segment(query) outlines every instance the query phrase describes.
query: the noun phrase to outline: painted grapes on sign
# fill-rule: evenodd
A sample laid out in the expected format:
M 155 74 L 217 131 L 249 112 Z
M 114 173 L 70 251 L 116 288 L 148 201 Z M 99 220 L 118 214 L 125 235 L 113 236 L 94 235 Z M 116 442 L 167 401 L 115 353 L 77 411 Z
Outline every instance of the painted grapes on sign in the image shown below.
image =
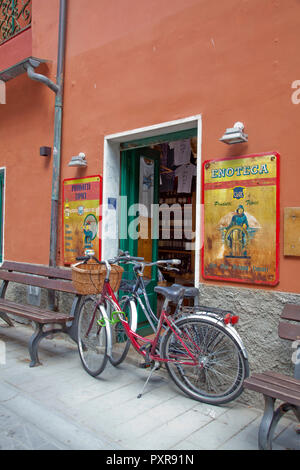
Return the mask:
M 202 274 L 205 279 L 225 280 L 239 282 L 274 285 L 278 284 L 279 220 L 279 155 L 275 153 L 236 157 L 228 159 L 206 161 L 203 165 L 204 235 L 202 254 Z

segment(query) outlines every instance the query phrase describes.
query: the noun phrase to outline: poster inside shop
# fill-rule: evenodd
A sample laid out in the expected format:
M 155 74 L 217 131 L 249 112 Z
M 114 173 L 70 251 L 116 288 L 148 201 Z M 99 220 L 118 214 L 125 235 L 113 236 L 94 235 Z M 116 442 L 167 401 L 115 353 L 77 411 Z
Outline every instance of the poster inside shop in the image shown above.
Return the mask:
M 102 179 L 99 175 L 77 179 L 66 179 L 63 183 L 63 234 L 64 264 L 69 265 L 75 262 L 77 256 L 83 256 L 86 249 L 91 249 L 95 251 L 95 255 L 99 260 L 101 257 L 100 232 L 100 223 L 101 219 L 100 215 L 102 195 Z
M 275 153 L 254 155 L 228 159 L 207 161 L 203 165 L 204 237 L 202 255 L 202 274 L 205 279 L 224 280 L 246 283 L 273 285 L 278 284 L 279 226 L 279 155 Z

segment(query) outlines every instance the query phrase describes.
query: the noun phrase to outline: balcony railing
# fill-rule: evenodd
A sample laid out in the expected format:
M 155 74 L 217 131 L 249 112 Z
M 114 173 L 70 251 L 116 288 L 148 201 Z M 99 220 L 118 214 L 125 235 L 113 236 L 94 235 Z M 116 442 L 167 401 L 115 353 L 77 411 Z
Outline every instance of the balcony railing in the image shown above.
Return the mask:
M 0 0 L 0 44 L 15 36 L 30 27 L 31 23 L 32 13 L 32 0 Z

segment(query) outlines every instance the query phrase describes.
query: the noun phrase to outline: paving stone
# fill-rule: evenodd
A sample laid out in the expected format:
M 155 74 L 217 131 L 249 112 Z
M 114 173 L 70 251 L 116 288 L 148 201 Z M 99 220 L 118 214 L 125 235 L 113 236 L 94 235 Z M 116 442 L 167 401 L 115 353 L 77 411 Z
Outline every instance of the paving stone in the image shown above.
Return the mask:
M 149 448 L 157 450 L 170 449 L 181 441 L 189 440 L 188 438 L 193 432 L 198 431 L 213 419 L 194 410 L 190 410 L 178 416 L 162 425 L 155 427 L 151 433 L 143 434 L 140 437 L 136 430 L 134 433 L 135 425 L 134 420 L 131 427 L 132 433 L 122 444 L 131 445 L 133 449 L 138 449 Z M 189 441 L 194 445 L 195 445 L 195 442 Z
M 274 440 L 272 446 L 273 450 L 300 450 L 300 434 L 299 434 L 295 432 L 296 425 L 293 423 L 286 428 L 281 432 L 280 432 Z
M 226 442 L 235 435 L 243 430 L 246 426 L 257 418 L 258 414 L 257 410 L 249 410 L 251 409 L 236 407 L 238 408 L 233 408 L 222 414 L 216 419 L 210 422 L 205 428 L 192 434 L 187 440 L 193 444 L 204 446 L 208 450 L 212 450 L 219 449 Z M 247 446 L 246 442 L 243 446 Z
M 42 433 L 52 437 L 52 441 L 56 440 L 62 448 L 67 448 L 76 450 L 111 449 L 116 449 L 117 447 L 104 438 L 98 438 L 83 427 L 66 418 L 62 415 L 54 412 L 50 409 L 45 407 L 23 395 L 20 394 L 15 397 L 10 399 L 6 404 L 7 408 L 19 416 L 21 425 L 2 431 L 4 438 L 14 438 L 28 448 L 32 445 L 35 447 L 39 447 L 45 443 L 50 443 L 45 440 L 34 443 L 28 437 L 33 428 L 35 428 L 34 435 L 38 437 L 40 428 L 42 428 Z M 2 391 L 4 387 L 2 383 Z
M 5 338 L 8 353 L 6 364 L 0 366 L 0 449 L 22 450 L 37 449 L 45 450 L 86 449 L 121 451 L 125 449 L 162 450 L 184 450 L 197 451 L 214 449 L 231 450 L 257 450 L 257 434 L 263 410 L 248 407 L 237 401 L 221 406 L 213 406 L 190 399 L 174 384 L 163 368 L 152 376 L 141 399 L 136 398 L 141 391 L 150 371 L 137 368 L 131 359 L 115 369 L 110 363 L 98 378 L 91 377 L 82 367 L 76 345 L 62 338 L 42 341 L 40 347 L 43 366 L 28 368 L 28 342 L 32 334 L 32 329 L 23 325 L 13 328 L 7 328 L 0 338 Z M 299 449 L 300 436 L 293 432 L 294 421 L 287 417 L 280 421 L 273 447 L 279 450 L 294 448 Z

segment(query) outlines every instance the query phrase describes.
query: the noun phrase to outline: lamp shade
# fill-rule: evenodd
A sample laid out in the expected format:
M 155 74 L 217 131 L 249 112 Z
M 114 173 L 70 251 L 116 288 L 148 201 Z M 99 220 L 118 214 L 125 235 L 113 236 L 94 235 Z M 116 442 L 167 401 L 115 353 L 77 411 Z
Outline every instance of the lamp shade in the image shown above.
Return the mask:
M 73 167 L 87 167 L 87 163 L 86 158 L 84 153 L 79 153 L 79 155 L 72 157 L 70 163 L 69 161 L 68 166 Z
M 220 141 L 230 145 L 230 144 L 243 143 L 248 141 L 248 135 L 243 132 L 244 131 L 244 127 L 243 123 L 238 122 L 237 121 L 232 128 L 227 128 L 224 134 L 221 138 Z

